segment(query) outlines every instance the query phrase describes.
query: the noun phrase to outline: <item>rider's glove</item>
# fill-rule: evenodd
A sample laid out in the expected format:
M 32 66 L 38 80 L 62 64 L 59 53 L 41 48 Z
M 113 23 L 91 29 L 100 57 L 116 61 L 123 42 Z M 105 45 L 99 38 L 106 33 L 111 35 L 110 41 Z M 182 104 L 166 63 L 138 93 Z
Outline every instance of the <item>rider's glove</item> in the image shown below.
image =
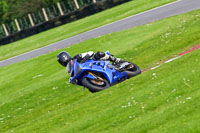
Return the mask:
M 117 64 L 121 63 L 121 59 L 119 58 L 113 57 L 115 56 L 110 55 L 109 58 L 109 60 Z
M 115 58 L 115 61 L 114 62 L 118 64 L 120 63 L 121 59 L 119 58 Z

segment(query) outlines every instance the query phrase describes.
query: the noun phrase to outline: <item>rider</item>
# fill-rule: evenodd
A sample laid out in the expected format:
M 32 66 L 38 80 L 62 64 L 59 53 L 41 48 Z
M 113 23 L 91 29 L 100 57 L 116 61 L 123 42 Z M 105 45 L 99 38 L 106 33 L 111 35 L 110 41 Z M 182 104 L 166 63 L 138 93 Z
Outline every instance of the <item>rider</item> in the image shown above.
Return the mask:
M 64 52 L 60 52 L 57 56 L 57 59 L 60 64 L 65 67 L 67 66 L 68 62 L 72 59 L 77 59 L 77 62 L 82 63 L 83 63 L 89 59 L 92 58 L 95 60 L 106 60 L 110 61 L 114 63 L 121 63 L 122 60 L 119 58 L 114 57 L 113 55 L 109 55 L 103 52 L 99 52 L 95 53 L 91 51 L 84 53 L 78 54 L 71 58 L 71 57 L 68 52 L 62 51 Z

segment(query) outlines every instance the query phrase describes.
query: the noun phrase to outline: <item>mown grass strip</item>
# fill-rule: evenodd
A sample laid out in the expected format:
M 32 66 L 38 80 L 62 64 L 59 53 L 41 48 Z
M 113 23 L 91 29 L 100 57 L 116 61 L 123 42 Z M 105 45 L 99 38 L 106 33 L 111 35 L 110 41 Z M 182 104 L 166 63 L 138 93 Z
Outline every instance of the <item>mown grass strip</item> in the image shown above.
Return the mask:
M 148 10 L 158 6 L 166 4 L 176 0 L 164 0 L 160 1 L 156 0 L 134 0 L 129 2 L 110 9 L 85 18 L 65 25 L 46 31 L 30 37 L 24 39 L 10 44 L 9 45 L 1 46 L 0 49 L 0 60 L 8 59 L 8 58 L 36 49 L 56 42 L 84 32 L 104 25 L 129 16 Z

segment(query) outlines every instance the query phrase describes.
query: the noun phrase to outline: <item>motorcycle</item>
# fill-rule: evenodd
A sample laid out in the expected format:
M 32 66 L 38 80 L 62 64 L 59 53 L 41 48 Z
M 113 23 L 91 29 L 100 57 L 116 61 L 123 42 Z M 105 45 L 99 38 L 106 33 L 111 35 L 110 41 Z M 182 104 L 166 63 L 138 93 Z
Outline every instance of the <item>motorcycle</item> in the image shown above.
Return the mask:
M 69 62 L 67 66 L 67 70 L 70 75 L 70 80 L 69 78 L 70 83 L 88 88 L 89 91 L 93 93 L 96 92 L 109 88 L 111 86 L 126 80 L 137 75 L 141 73 L 141 71 L 139 67 L 135 64 L 127 61 L 123 61 L 123 62 L 118 64 L 114 63 L 112 64 L 108 61 L 97 61 L 92 59 L 88 59 L 80 63 L 78 63 L 76 59 L 74 59 Z M 111 55 L 109 54 L 111 53 L 107 52 L 105 53 Z

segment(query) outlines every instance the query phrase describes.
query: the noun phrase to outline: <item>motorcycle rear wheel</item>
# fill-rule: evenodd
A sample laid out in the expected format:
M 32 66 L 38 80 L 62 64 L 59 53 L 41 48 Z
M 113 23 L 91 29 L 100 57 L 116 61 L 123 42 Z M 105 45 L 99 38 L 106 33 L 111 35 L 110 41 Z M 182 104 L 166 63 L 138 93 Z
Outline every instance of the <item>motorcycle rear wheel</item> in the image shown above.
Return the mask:
M 105 79 L 104 78 L 102 82 L 104 83 L 102 84 L 100 86 L 98 81 L 96 85 L 94 81 L 91 81 L 93 80 L 86 77 L 82 79 L 82 83 L 84 87 L 85 85 L 86 89 L 87 87 L 89 91 L 93 93 L 106 89 L 110 87 L 110 86 L 109 82 Z

